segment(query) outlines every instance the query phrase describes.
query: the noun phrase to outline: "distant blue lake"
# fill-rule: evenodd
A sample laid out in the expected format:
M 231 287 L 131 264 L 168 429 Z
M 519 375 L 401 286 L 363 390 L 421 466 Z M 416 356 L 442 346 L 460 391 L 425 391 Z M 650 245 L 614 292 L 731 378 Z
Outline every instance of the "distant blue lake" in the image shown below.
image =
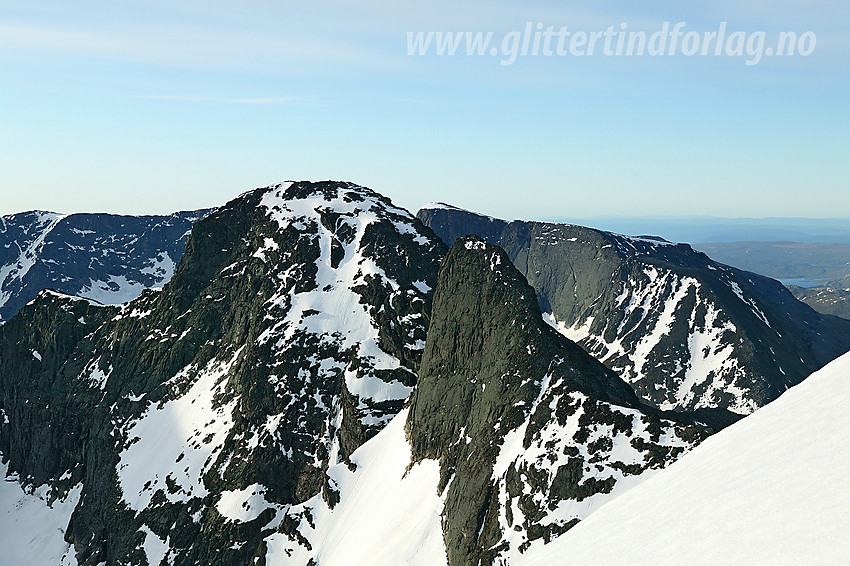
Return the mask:
M 786 278 L 784 279 L 777 279 L 784 285 L 792 285 L 801 287 L 806 288 L 812 288 L 821 286 L 828 281 L 824 279 L 795 278 Z

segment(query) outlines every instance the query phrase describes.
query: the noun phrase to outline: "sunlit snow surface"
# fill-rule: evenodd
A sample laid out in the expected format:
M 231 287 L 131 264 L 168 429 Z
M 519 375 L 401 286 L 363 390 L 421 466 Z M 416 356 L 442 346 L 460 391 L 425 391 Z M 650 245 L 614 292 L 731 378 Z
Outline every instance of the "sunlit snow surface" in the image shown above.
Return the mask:
M 76 566 L 77 563 L 73 547 L 64 541 L 64 534 L 74 508 L 79 500 L 82 486 L 75 487 L 64 497 L 48 503 L 47 485 L 30 492 L 25 492 L 15 477 L 6 477 L 8 467 L 4 464 L 0 464 L 0 564 L 12 566 Z
M 170 501 L 182 501 L 207 495 L 202 479 L 203 473 L 208 470 L 223 444 L 232 425 L 232 413 L 236 400 L 219 406 L 214 403 L 214 395 L 222 391 L 227 373 L 239 355 L 238 351 L 229 362 L 213 364 L 199 375 L 193 385 L 185 395 L 161 404 L 149 406 L 140 419 L 133 424 L 127 432 L 128 446 L 121 454 L 117 472 L 124 499 L 132 509 L 140 511 L 149 505 L 154 494 L 159 491 Z
M 850 563 L 850 380 L 850 354 L 846 354 L 787 391 L 779 399 L 710 438 L 679 461 L 604 507 L 544 548 L 530 551 L 519 564 L 523 566 L 546 566 L 568 562 L 576 565 L 780 564 L 797 565 L 801 564 L 836 565 Z

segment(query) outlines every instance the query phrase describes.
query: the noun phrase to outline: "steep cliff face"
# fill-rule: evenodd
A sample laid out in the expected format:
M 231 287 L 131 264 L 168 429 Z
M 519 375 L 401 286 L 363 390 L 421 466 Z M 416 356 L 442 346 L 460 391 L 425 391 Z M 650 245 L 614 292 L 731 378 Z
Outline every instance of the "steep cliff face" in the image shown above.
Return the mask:
M 0 217 L 0 325 L 11 319 L 18 310 L 42 290 L 50 288 L 67 294 L 90 298 L 106 304 L 118 304 L 137 298 L 144 289 L 163 285 L 170 279 L 183 253 L 192 225 L 211 211 L 207 209 L 160 216 L 128 216 L 105 214 L 80 214 L 62 215 L 50 212 L 34 211 Z
M 665 420 L 640 402 L 627 383 L 544 322 L 534 292 L 503 251 L 473 236 L 458 240 L 445 259 L 435 293 L 432 322 L 406 425 L 414 462 L 438 459 L 440 467 L 439 491 L 444 493 L 443 529 L 449 564 L 492 564 L 515 559 L 535 542 L 541 544 L 565 531 L 644 472 L 667 465 L 711 432 L 704 427 Z
M 661 409 L 678 411 L 717 407 L 745 414 L 770 401 L 820 367 L 850 349 L 850 325 L 847 321 L 817 313 L 797 300 L 777 281 L 719 264 L 684 244 L 677 245 L 652 237 L 633 238 L 576 226 L 548 223 L 499 220 L 443 205 L 436 205 L 419 210 L 418 217 L 448 243 L 469 232 L 503 247 L 511 260 L 534 288 L 547 321 L 627 380 L 642 399 Z
M 274 533 L 297 539 L 287 508 L 317 495 L 334 504 L 339 493 L 326 469 L 349 460 L 351 453 L 395 417 L 412 391 L 428 325 L 431 293 L 445 246 L 408 213 L 368 189 L 350 183 L 299 183 L 277 185 L 248 192 L 196 223 L 174 277 L 161 291 L 147 291 L 129 304 L 111 308 L 45 291 L 2 329 L 0 453 L 25 485 L 48 485 L 58 498 L 83 486 L 65 538 L 74 545 L 80 564 L 261 564 L 265 556 L 264 538 Z

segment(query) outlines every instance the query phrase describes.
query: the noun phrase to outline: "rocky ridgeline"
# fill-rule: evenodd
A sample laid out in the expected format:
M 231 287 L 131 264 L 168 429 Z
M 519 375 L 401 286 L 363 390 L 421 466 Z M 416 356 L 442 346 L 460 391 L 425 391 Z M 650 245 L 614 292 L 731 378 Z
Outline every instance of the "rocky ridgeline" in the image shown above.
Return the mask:
M 421 209 L 417 216 L 449 245 L 465 234 L 475 234 L 504 248 L 512 262 L 527 278 L 548 321 L 624 378 L 646 402 L 664 410 L 727 409 L 744 415 L 776 398 L 787 389 L 850 348 L 850 321 L 820 314 L 798 301 L 777 281 L 719 264 L 684 244 L 673 244 L 654 237 L 628 237 L 573 225 L 517 221 L 508 222 L 443 205 L 434 205 Z

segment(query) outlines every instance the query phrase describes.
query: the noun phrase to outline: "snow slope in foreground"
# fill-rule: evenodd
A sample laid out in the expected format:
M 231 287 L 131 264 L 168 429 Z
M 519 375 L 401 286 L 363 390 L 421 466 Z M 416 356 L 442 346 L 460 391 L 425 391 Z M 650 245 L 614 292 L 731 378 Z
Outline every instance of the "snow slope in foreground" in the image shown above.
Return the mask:
M 313 529 L 302 523 L 301 534 L 309 539 L 315 551 L 305 554 L 302 548 L 292 547 L 283 535 L 273 535 L 267 539 L 268 547 L 266 563 L 272 566 L 307 563 L 311 558 L 323 566 L 439 566 L 447 564 L 441 521 L 444 500 L 436 493 L 439 480 L 439 463 L 434 460 L 426 460 L 411 466 L 411 452 L 404 428 L 409 409 L 404 409 L 379 433 L 355 451 L 350 460 L 358 467 L 353 473 L 343 463 L 332 467 L 327 472 L 340 493 L 340 501 L 331 511 L 320 494 L 304 504 L 312 514 Z
M 16 479 L 6 476 L 8 467 L 4 464 L 0 464 L 0 552 L 0 563 L 18 566 L 44 566 L 48 565 L 73 566 L 77 564 L 72 547 L 64 541 L 64 534 L 72 513 L 80 497 L 81 486 L 75 487 L 65 498 L 56 500 L 51 504 L 47 503 L 47 486 L 42 486 L 31 493 L 24 492 Z
M 549 566 L 555 564 L 709 564 L 850 564 L 850 352 L 815 373 L 774 402 L 710 438 L 673 465 L 602 508 L 549 545 L 528 553 L 521 566 Z

